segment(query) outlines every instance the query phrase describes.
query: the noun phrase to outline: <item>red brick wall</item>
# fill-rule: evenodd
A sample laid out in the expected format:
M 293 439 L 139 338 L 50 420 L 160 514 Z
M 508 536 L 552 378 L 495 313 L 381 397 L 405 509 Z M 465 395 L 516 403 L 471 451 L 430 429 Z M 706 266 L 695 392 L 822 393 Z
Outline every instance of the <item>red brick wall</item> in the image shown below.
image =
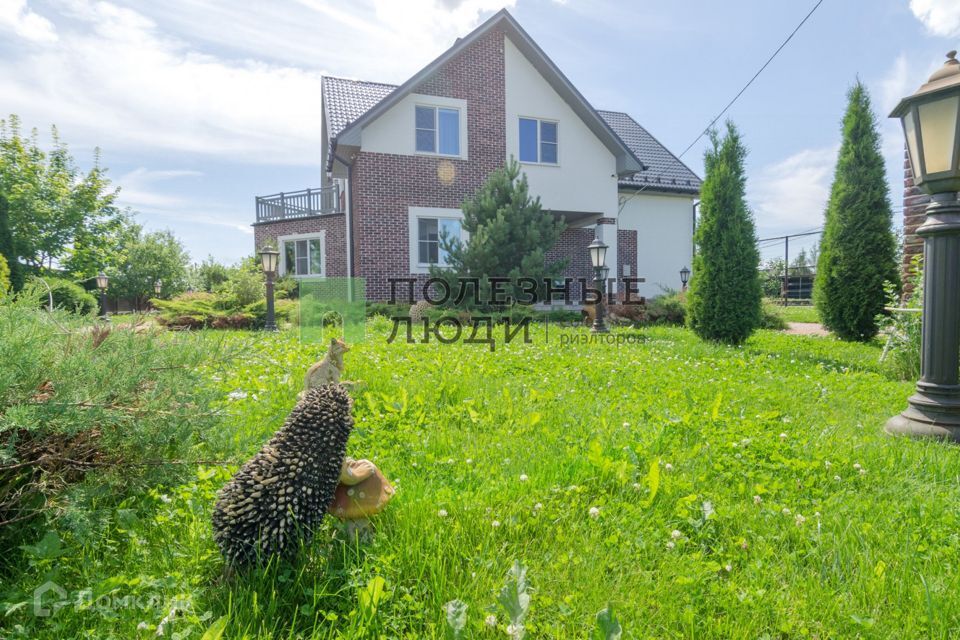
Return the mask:
M 327 276 L 346 277 L 346 264 L 345 214 L 333 214 L 300 219 L 254 225 L 255 246 L 258 250 L 268 242 L 280 250 L 277 238 L 281 236 L 311 233 L 325 231 L 325 268 Z
M 491 171 L 503 165 L 506 154 L 505 133 L 504 36 L 501 30 L 493 30 L 473 43 L 413 90 L 417 93 L 467 100 L 468 160 L 360 152 L 355 160 L 352 184 L 356 275 L 366 278 L 367 297 L 371 300 L 388 300 L 390 293 L 388 278 L 409 278 L 408 208 L 412 206 L 460 208 L 463 201 L 481 186 Z M 437 177 L 440 166 L 449 164 L 454 168 L 452 181 L 444 182 Z
M 582 302 L 582 296 L 580 279 L 586 279 L 592 286 L 593 272 L 587 247 L 595 236 L 595 230 L 591 228 L 566 228 L 562 234 L 556 245 L 546 254 L 546 261 L 551 262 L 566 259 L 567 264 L 562 276 L 575 279 L 571 286 L 571 301 L 577 303 Z
M 916 234 L 916 230 L 923 221 L 925 208 L 930 200 L 929 196 L 920 191 L 914 184 L 912 168 L 908 156 L 905 152 L 904 163 L 903 223 L 903 260 L 902 269 L 905 292 L 913 288 L 909 286 L 912 276 L 910 270 L 912 258 L 923 253 L 923 242 Z

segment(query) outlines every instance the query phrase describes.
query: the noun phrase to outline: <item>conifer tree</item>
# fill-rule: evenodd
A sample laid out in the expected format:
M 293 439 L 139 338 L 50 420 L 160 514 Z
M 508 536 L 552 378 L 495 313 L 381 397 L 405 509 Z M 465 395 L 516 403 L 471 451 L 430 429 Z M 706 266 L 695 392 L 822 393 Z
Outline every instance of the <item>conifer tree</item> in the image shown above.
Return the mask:
M 715 131 L 711 133 L 712 147 L 705 154 L 705 178 L 701 191 L 701 217 L 695 236 L 697 248 L 688 296 L 688 324 L 702 339 L 740 345 L 761 323 L 761 287 L 759 271 L 759 259 L 754 222 L 745 199 L 745 178 L 744 162 L 747 151 L 734 124 L 728 121 L 723 139 Z
M 848 104 L 843 121 L 843 137 L 827 210 L 814 290 L 814 300 L 822 323 L 843 340 L 867 341 L 878 332 L 877 317 L 883 312 L 886 296 L 884 289 L 885 281 L 899 285 L 895 239 L 892 229 L 892 214 L 876 119 L 866 88 L 858 81 L 848 93 Z
M 6 198 L 0 193 L 0 254 L 5 260 L 8 272 L 9 282 L 14 291 L 19 291 L 23 285 L 23 273 L 17 257 L 10 228 L 9 221 L 8 206 Z

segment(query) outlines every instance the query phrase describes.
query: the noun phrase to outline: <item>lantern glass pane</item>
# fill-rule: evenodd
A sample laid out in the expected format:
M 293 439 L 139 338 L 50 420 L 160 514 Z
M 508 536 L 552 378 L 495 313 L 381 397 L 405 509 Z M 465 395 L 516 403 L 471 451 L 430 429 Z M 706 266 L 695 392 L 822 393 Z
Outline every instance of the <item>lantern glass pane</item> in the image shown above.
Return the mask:
M 919 156 L 917 142 L 917 131 L 915 121 L 915 112 L 911 109 L 903 118 L 903 125 L 908 147 L 908 151 L 913 174 L 916 179 L 919 179 L 921 168 L 919 164 Z
M 925 170 L 927 174 L 948 171 L 952 169 L 956 138 L 957 117 L 960 110 L 960 96 L 956 95 L 924 104 L 919 104 L 918 109 L 923 145 Z

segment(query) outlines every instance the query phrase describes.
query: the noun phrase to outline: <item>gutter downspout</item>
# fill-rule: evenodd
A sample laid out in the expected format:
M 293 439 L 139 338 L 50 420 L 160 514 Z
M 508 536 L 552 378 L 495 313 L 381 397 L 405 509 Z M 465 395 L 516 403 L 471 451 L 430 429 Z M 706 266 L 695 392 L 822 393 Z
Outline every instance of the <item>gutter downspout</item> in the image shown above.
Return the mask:
M 352 280 L 354 275 L 353 258 L 353 231 L 352 227 L 353 215 L 352 180 L 353 166 L 353 162 L 348 162 L 343 158 L 334 152 L 332 157 L 346 167 L 348 175 L 347 180 L 347 207 L 345 213 L 345 228 L 346 245 L 347 273 L 348 282 L 352 283 L 348 287 L 349 300 L 353 301 L 353 291 Z

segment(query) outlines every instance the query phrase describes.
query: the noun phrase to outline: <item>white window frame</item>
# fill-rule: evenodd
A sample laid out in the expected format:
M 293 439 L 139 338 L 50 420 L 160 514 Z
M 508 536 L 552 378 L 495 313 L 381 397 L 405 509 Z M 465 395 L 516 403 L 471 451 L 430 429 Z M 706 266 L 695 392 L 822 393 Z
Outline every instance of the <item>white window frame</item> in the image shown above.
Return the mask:
M 461 242 L 467 242 L 469 235 L 463 228 L 463 212 L 459 209 L 424 207 L 410 207 L 408 215 L 409 261 L 411 274 L 428 274 L 430 269 L 434 265 L 445 269 L 445 265 L 432 264 L 419 262 L 419 219 L 452 220 L 458 220 L 461 225 Z
M 559 127 L 559 121 L 553 119 L 534 116 L 519 115 L 517 121 L 517 158 L 520 159 L 520 150 L 522 143 L 520 128 L 520 120 L 532 120 L 537 122 L 537 137 L 536 141 L 537 157 L 537 161 L 523 160 L 518 160 L 522 164 L 534 165 L 548 167 L 560 167 L 560 149 L 559 140 L 560 136 Z M 541 128 L 543 122 L 554 124 L 557 132 L 556 136 L 557 158 L 556 162 L 541 162 L 542 152 Z
M 464 116 L 465 110 L 458 105 L 420 102 L 415 102 L 413 112 L 413 150 L 416 155 L 436 156 L 448 158 L 465 158 Z M 457 112 L 458 124 L 457 139 L 458 153 L 452 154 L 439 152 L 440 142 L 439 113 L 440 109 Z M 434 151 L 424 151 L 417 149 L 417 131 L 421 129 L 417 128 L 416 114 L 417 108 L 425 108 L 432 109 L 434 114 Z
M 299 275 L 291 272 L 290 276 L 298 279 L 317 278 L 327 278 L 327 268 L 326 264 L 327 252 L 325 238 L 326 232 L 322 230 L 318 232 L 280 236 L 277 238 L 278 248 L 280 252 L 279 268 L 278 271 L 280 276 L 287 276 L 285 243 L 289 242 L 306 241 L 320 239 L 321 258 L 320 262 L 321 270 L 321 274 L 309 274 Z M 308 255 L 308 267 L 310 262 Z

